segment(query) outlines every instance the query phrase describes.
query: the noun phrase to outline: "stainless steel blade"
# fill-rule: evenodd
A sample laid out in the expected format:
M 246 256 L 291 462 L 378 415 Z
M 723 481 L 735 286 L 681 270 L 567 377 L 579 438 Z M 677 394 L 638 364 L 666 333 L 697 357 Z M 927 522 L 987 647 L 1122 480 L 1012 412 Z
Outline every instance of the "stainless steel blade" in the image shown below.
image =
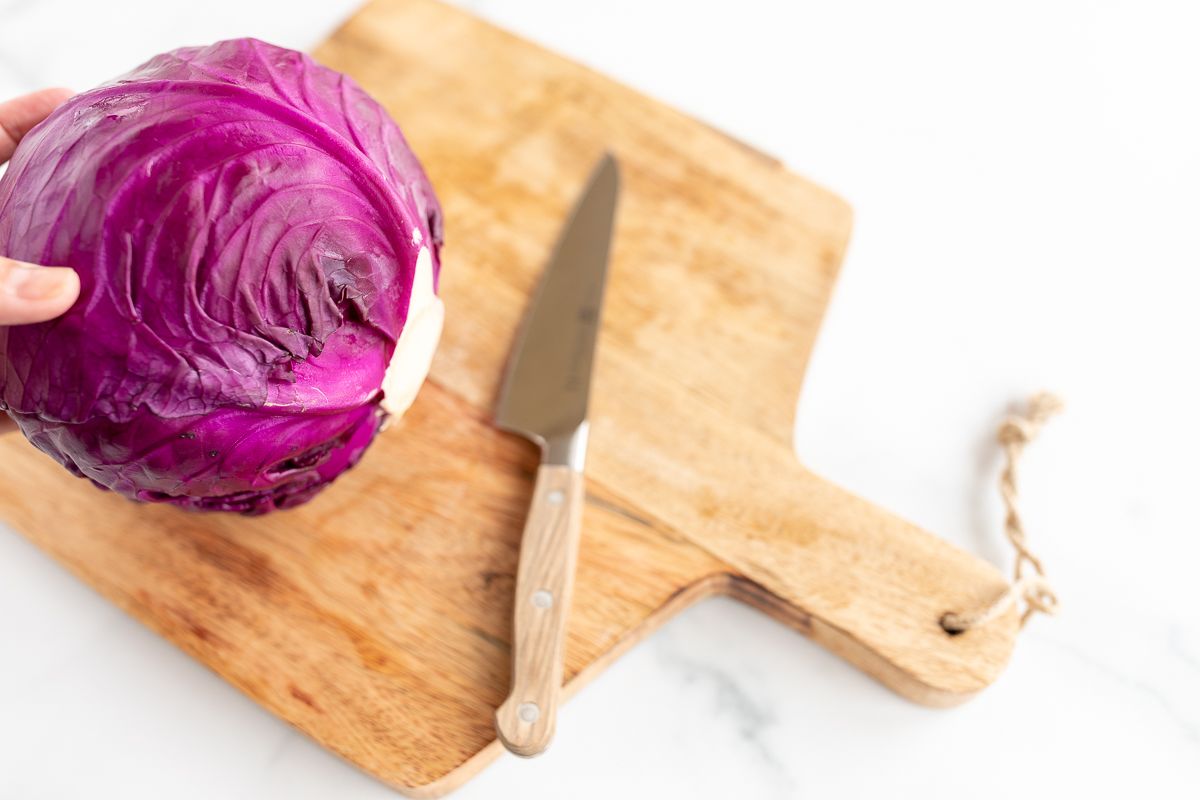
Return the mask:
M 570 465 L 580 470 L 586 444 L 588 403 L 596 339 L 598 333 L 619 185 L 618 163 L 610 153 L 600 159 L 565 226 L 548 263 L 513 350 L 495 418 L 498 426 L 532 439 L 543 446 L 545 463 Z

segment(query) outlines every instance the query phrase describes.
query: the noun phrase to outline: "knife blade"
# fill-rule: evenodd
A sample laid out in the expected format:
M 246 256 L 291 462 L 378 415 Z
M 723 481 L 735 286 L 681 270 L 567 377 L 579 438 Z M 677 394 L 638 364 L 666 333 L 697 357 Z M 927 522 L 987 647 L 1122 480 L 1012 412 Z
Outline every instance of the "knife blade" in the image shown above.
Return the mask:
M 511 355 L 496 413 L 497 426 L 531 439 L 543 449 L 522 540 L 515 591 L 512 679 L 510 694 L 496 712 L 496 731 L 511 752 L 527 757 L 542 753 L 553 738 L 562 679 L 566 622 L 574 579 L 584 493 L 583 477 L 588 435 L 588 401 L 619 187 L 619 171 L 615 157 L 606 153 L 597 163 L 556 244 Z

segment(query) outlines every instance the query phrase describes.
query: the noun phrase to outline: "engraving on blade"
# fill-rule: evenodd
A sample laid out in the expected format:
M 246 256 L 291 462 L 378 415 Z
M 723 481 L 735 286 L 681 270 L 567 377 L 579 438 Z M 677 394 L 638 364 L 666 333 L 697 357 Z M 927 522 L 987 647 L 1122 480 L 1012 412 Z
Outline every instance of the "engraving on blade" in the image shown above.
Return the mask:
M 497 425 L 541 442 L 573 432 L 586 418 L 593 360 L 600 318 L 619 181 L 617 163 L 608 153 L 597 164 L 554 249 L 514 347 L 496 415 Z

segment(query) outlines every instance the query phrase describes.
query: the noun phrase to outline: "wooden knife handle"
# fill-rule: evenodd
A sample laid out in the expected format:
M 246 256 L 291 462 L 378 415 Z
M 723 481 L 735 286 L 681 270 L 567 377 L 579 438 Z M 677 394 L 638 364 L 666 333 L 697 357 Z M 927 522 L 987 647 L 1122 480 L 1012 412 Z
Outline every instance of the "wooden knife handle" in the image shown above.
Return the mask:
M 583 475 L 569 466 L 543 465 L 539 467 L 529 514 L 522 538 L 515 594 L 512 677 L 511 693 L 495 714 L 496 730 L 506 749 L 527 758 L 544 752 L 554 735 L 556 716 L 563 676 L 565 633 L 576 569 L 583 502 Z

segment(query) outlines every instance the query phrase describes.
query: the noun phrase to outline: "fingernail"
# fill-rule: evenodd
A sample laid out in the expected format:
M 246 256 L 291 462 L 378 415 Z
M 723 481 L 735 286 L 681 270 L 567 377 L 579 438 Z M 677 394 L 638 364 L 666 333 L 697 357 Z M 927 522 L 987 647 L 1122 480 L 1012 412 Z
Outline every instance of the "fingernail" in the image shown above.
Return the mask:
M 4 274 L 2 280 L 2 288 L 9 294 L 23 300 L 36 301 L 51 299 L 65 292 L 75 279 L 68 269 L 19 265 L 15 265 Z

